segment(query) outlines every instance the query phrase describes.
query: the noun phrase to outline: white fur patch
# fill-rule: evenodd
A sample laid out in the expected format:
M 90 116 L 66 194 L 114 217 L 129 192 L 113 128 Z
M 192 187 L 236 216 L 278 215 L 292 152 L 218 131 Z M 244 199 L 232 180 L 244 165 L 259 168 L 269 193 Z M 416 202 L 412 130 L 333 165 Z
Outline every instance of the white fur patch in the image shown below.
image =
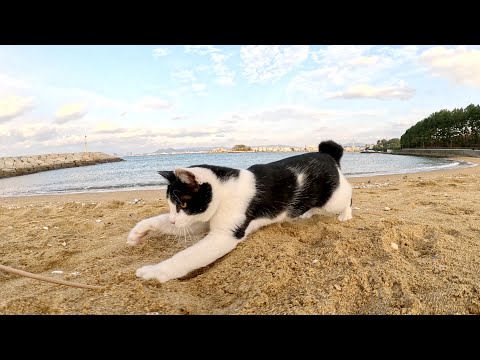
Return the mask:
M 267 218 L 256 219 L 250 222 L 245 231 L 245 237 L 249 234 L 256 231 L 257 230 L 262 227 L 275 223 L 281 222 L 287 219 L 287 212 L 283 212 L 273 219 Z
M 352 187 L 340 170 L 338 168 L 339 178 L 339 185 L 337 189 L 333 193 L 331 197 L 327 203 L 321 208 L 326 211 L 332 213 L 339 213 L 343 211 L 347 208 L 350 208 L 351 203 L 352 191 Z
M 298 188 L 301 188 L 303 185 L 304 181 L 304 177 L 305 177 L 303 173 L 299 173 L 298 175 L 297 173 L 297 182 Z

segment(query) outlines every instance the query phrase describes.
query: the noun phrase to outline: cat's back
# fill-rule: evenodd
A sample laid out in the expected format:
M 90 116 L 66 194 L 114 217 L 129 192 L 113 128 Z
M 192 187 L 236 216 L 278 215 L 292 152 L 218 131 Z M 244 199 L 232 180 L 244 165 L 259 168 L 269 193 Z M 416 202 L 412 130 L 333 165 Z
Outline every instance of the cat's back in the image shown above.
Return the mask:
M 273 176 L 277 176 L 285 172 L 289 173 L 293 171 L 295 173 L 305 172 L 310 173 L 317 173 L 321 172 L 330 173 L 337 173 L 337 164 L 333 158 L 333 157 L 328 154 L 317 152 L 311 152 L 313 153 L 300 154 L 276 161 L 264 164 L 255 164 L 247 169 L 251 171 L 255 174 L 264 174 L 269 173 Z

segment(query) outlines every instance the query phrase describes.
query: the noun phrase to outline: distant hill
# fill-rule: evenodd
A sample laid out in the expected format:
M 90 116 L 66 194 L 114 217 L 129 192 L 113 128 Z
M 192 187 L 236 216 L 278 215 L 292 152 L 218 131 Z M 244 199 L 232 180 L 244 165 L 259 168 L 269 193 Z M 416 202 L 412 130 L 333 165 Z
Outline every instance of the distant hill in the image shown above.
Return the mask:
M 349 143 L 341 144 L 345 147 L 350 147 L 354 145 L 357 147 L 363 147 L 367 144 L 364 143 L 357 142 L 353 143 Z
M 159 149 L 154 152 L 155 153 L 163 153 L 182 152 L 189 152 L 204 151 L 208 151 L 212 150 L 212 147 L 193 147 L 189 148 L 182 148 L 178 149 L 170 148 Z
M 297 147 L 299 146 L 283 145 L 254 145 L 252 146 L 250 147 Z

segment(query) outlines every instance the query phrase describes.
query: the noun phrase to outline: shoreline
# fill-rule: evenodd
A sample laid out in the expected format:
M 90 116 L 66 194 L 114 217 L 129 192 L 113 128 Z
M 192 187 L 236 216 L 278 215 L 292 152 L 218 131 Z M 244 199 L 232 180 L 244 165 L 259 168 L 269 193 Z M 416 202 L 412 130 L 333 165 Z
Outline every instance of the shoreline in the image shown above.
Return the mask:
M 455 157 L 451 158 L 444 158 L 453 162 L 457 162 L 460 164 L 451 166 L 450 165 L 444 166 L 440 168 L 428 170 L 415 170 L 400 173 L 367 175 L 363 174 L 357 175 L 346 175 L 346 178 L 351 182 L 366 181 L 363 179 L 376 178 L 381 179 L 385 177 L 399 176 L 403 176 L 411 174 L 426 174 L 431 172 L 467 169 L 468 168 L 478 166 L 480 163 L 473 162 L 471 161 L 478 158 L 462 157 Z M 134 189 L 126 188 L 121 188 L 101 190 L 90 190 L 70 192 L 62 192 L 43 194 L 27 194 L 8 196 L 0 196 L 0 201 L 8 199 L 22 198 L 23 197 L 29 198 L 59 196 L 70 196 L 86 194 L 92 194 L 119 193 L 128 192 L 126 193 L 156 192 L 161 191 L 164 195 L 167 185 L 158 185 L 158 187 L 132 188 Z

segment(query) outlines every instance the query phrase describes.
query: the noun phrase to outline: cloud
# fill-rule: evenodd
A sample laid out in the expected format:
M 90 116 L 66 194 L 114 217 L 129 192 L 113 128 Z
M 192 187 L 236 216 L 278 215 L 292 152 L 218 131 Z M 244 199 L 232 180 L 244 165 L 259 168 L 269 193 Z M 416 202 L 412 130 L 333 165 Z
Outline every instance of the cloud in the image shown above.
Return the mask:
M 95 133 L 98 134 L 121 134 L 131 132 L 131 130 L 126 128 L 114 128 L 116 129 L 112 129 L 96 130 Z
M 144 108 L 156 110 L 161 109 L 166 109 L 170 107 L 171 107 L 171 103 L 168 101 L 160 98 L 149 96 L 145 96 L 145 97 L 138 101 L 137 104 L 139 107 Z
M 172 77 L 179 82 L 184 84 L 188 84 L 196 81 L 197 79 L 195 75 L 193 70 L 190 70 L 184 69 L 182 70 L 176 70 L 176 71 L 172 73 Z
M 317 51 L 311 52 L 311 56 L 316 68 L 301 71 L 290 81 L 287 90 L 290 94 L 301 93 L 312 97 L 327 96 L 336 88 L 342 87 L 352 84 L 365 84 L 376 82 L 385 77 L 386 71 L 389 71 L 415 59 L 419 48 L 415 46 L 387 47 L 381 46 L 340 46 L 337 45 L 333 46 L 327 46 Z M 395 77 L 392 81 L 401 80 Z
M 165 48 L 162 48 L 161 47 L 153 49 L 152 54 L 152 56 L 156 59 L 158 59 L 167 55 L 170 53 L 169 49 Z
M 188 119 L 188 116 L 184 116 L 180 115 L 179 116 L 175 116 L 171 118 L 171 119 L 175 121 L 180 120 Z
M 12 89 L 27 89 L 31 88 L 30 84 L 25 80 L 15 76 L 11 76 L 7 74 L 3 73 L 0 73 L 0 89 L 3 88 L 3 89 L 7 88 Z
M 400 82 L 398 85 L 378 87 L 371 86 L 366 84 L 362 84 L 356 85 L 349 87 L 346 91 L 334 93 L 328 98 L 358 99 L 359 98 L 369 98 L 381 100 L 407 100 L 413 97 L 415 93 L 414 89 L 407 86 L 404 82 Z
M 216 81 L 219 85 L 224 86 L 230 86 L 234 85 L 235 72 L 229 69 L 229 67 L 225 64 L 226 60 L 231 56 L 224 54 L 222 50 L 212 45 L 185 45 L 185 52 L 203 56 L 209 56 L 213 64 L 212 69 L 216 76 L 217 76 Z
M 480 50 L 472 49 L 468 49 L 462 45 L 455 48 L 448 48 L 437 46 L 424 51 L 420 57 L 420 62 L 427 67 L 428 71 L 434 76 L 444 77 L 457 84 L 463 84 L 475 87 L 480 87 Z
M 181 90 L 185 91 L 192 90 L 195 94 L 203 96 L 207 94 L 206 93 L 207 85 L 198 81 L 197 77 L 193 70 L 184 69 L 178 70 L 172 73 L 172 78 L 187 86 Z
M 243 72 L 249 83 L 257 83 L 274 82 L 280 79 L 289 72 L 308 58 L 309 52 L 309 45 L 290 46 L 250 45 L 241 47 L 240 53 L 243 67 Z
M 33 97 L 26 97 L 10 96 L 0 100 L 0 123 L 9 121 L 25 113 L 33 108 Z
M 59 124 L 63 124 L 71 121 L 80 119 L 87 114 L 86 107 L 85 103 L 70 103 L 60 107 L 55 114 L 56 119 L 55 122 Z
M 131 129 L 118 127 L 117 125 L 111 122 L 106 121 L 102 121 L 94 128 L 93 133 L 96 134 L 121 134 L 129 132 L 133 131 Z

